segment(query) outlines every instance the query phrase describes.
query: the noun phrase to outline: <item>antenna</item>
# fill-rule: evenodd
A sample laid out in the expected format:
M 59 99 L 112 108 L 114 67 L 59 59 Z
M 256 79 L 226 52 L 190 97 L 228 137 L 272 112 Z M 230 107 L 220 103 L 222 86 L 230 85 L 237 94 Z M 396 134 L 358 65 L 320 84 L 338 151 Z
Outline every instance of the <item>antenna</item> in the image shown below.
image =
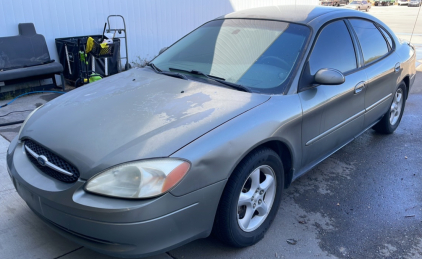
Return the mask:
M 409 43 L 411 43 L 411 42 L 415 28 L 419 15 L 421 9 L 421 5 L 420 4 L 417 16 L 415 22 L 412 32 L 411 37 Z

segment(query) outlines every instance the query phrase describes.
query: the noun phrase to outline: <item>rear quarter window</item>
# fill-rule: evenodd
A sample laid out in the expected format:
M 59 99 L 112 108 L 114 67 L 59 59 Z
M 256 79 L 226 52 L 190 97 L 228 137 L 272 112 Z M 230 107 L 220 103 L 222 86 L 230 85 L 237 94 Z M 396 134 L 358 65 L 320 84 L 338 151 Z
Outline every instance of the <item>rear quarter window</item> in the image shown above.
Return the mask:
M 391 48 L 393 48 L 393 42 L 391 36 L 390 37 L 389 33 L 385 32 L 387 31 L 385 30 L 381 27 L 379 27 L 381 31 L 384 35 L 388 42 Z

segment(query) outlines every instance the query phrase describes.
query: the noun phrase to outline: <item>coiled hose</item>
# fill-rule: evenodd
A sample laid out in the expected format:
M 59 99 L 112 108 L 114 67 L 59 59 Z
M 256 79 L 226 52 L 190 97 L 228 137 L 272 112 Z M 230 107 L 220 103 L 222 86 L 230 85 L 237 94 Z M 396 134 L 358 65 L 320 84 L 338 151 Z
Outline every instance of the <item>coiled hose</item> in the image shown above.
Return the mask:
M 13 99 L 9 102 L 5 104 L 0 106 L 0 108 L 3 108 L 9 105 L 15 101 L 19 98 L 23 96 L 30 95 L 28 94 L 43 93 L 56 93 L 63 94 L 67 92 L 59 91 L 32 91 L 34 92 L 30 92 L 22 94 Z M 13 125 L 22 123 L 25 121 L 23 120 L 19 120 L 21 121 L 17 121 L 0 124 L 0 127 Z

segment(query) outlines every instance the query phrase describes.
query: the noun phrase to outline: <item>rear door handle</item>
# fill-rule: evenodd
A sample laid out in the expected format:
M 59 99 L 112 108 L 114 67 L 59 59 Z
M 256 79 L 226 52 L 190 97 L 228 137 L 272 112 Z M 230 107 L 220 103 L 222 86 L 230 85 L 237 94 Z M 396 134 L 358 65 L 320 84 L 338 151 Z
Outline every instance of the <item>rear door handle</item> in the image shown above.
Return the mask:
M 355 94 L 357 94 L 361 92 L 364 88 L 365 86 L 365 82 L 359 82 L 355 87 L 355 91 L 354 89 Z
M 395 72 L 399 72 L 401 67 L 401 64 L 398 62 L 397 62 L 394 67 Z

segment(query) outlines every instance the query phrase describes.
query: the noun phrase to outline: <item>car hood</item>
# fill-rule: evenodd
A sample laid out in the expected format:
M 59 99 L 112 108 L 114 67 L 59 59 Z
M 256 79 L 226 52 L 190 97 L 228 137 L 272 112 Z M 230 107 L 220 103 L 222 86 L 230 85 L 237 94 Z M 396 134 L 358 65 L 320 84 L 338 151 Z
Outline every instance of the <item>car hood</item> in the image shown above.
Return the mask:
M 202 135 L 238 115 L 268 100 L 269 96 L 244 92 L 190 80 L 185 80 L 157 74 L 149 68 L 130 70 L 87 85 L 59 97 L 41 107 L 27 122 L 20 137 L 32 139 L 67 160 L 78 168 L 82 179 L 87 179 L 99 172 L 114 165 L 135 160 L 156 157 L 166 157 Z

